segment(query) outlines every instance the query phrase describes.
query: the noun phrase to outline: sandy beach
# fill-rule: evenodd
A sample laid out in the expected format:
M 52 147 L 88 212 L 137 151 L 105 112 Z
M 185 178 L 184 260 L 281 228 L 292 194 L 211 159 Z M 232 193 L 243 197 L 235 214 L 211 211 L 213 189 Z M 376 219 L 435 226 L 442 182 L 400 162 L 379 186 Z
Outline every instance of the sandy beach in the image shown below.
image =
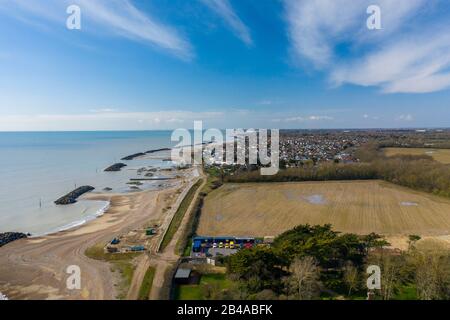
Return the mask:
M 99 244 L 105 244 L 117 235 L 125 234 L 133 230 L 143 227 L 151 221 L 163 224 L 168 213 L 167 208 L 174 204 L 182 194 L 184 189 L 189 187 L 198 174 L 196 169 L 189 169 L 184 175 L 173 180 L 172 186 L 163 190 L 152 190 L 127 194 L 88 194 L 85 199 L 109 201 L 111 205 L 104 215 L 77 228 L 38 238 L 21 239 L 0 248 L 0 291 L 11 299 L 117 299 L 117 284 L 120 280 L 120 276 L 111 271 L 111 263 L 91 259 L 85 256 L 86 249 Z M 69 275 L 65 271 L 69 265 L 78 265 L 81 270 L 81 290 L 67 290 L 66 285 L 66 280 Z M 152 241 L 158 241 L 159 237 L 155 236 Z M 149 247 L 155 247 L 154 243 Z

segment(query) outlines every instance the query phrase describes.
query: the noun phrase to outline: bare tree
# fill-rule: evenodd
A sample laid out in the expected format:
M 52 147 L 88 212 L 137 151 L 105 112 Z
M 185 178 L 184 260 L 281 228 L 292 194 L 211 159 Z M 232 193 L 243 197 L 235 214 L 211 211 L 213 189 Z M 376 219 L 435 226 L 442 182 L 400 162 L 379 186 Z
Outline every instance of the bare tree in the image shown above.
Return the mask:
M 395 263 L 394 258 L 388 255 L 383 255 L 381 261 L 382 279 L 381 284 L 381 291 L 383 300 L 390 300 L 393 296 L 399 284 L 400 280 L 399 271 L 400 271 L 398 265 Z
M 433 251 L 416 251 L 413 257 L 416 270 L 415 275 L 415 281 L 418 298 L 422 300 L 429 300 L 446 299 L 447 289 L 450 282 L 450 276 L 448 268 L 449 259 L 447 251 L 439 251 L 435 250 Z
M 320 286 L 319 278 L 320 272 L 317 263 L 313 257 L 305 257 L 303 258 L 298 258 L 293 261 L 289 269 L 291 275 L 285 279 L 286 287 L 288 291 L 288 295 L 290 294 L 294 295 L 297 299 L 304 300 L 309 300 L 315 297 L 319 290 Z
M 379 293 L 382 300 L 390 300 L 393 296 L 396 290 L 399 286 L 402 279 L 400 275 L 401 273 L 401 261 L 398 261 L 398 257 L 393 256 L 384 250 L 379 253 L 373 254 L 369 256 L 368 265 L 376 265 L 380 267 L 381 271 L 381 289 Z
M 344 280 L 347 285 L 349 289 L 348 294 L 350 296 L 353 290 L 357 288 L 359 283 L 360 282 L 358 269 L 349 261 L 346 265 L 344 269 Z

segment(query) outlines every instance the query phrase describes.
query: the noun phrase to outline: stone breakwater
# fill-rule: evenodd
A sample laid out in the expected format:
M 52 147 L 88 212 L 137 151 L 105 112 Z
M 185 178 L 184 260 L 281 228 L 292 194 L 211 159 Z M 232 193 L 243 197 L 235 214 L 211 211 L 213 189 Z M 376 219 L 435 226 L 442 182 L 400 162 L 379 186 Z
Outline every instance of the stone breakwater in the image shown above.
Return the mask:
M 125 157 L 120 160 L 127 161 L 132 160 L 138 157 L 145 156 L 145 153 L 139 152 L 141 153 L 136 153 Z
M 167 151 L 171 151 L 171 149 L 169 148 L 160 148 L 162 149 L 158 149 L 150 150 L 144 153 L 149 154 L 150 154 L 158 152 Z
M 136 153 L 125 157 L 120 160 L 126 161 L 129 161 L 139 157 L 145 156 L 147 154 L 151 154 L 163 151 L 169 151 L 172 149 L 170 148 L 160 148 L 162 149 L 157 149 L 146 151 L 145 153 L 143 152 Z
M 95 189 L 94 187 L 90 186 L 82 186 L 60 198 L 54 202 L 55 204 L 60 205 L 66 205 L 76 203 L 78 198 L 79 197 L 85 193 L 89 192 Z
M 110 166 L 103 171 L 108 172 L 116 172 L 121 170 L 122 168 L 127 166 L 126 164 L 122 163 L 117 163 L 115 164 L 114 164 Z
M 0 247 L 4 246 L 5 245 L 10 242 L 20 239 L 25 238 L 27 238 L 29 235 L 23 233 L 15 232 L 8 232 L 4 233 L 0 233 Z

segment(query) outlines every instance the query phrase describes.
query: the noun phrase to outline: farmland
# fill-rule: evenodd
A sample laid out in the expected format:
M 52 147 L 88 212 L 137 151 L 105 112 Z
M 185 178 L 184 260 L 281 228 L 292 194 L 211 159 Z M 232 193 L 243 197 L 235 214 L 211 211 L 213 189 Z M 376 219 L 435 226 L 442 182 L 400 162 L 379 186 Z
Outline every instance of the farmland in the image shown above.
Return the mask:
M 275 236 L 297 225 L 308 223 L 312 225 L 330 223 L 337 231 L 365 234 L 375 232 L 387 235 L 399 235 L 418 234 L 423 236 L 430 235 L 450 235 L 450 200 L 415 191 L 377 180 L 368 181 L 271 183 L 227 184 L 212 192 L 206 197 L 197 231 L 199 235 L 217 236 L 222 235 L 245 236 Z
M 387 156 L 402 155 L 429 155 L 435 160 L 444 164 L 450 164 L 450 149 L 440 149 L 420 148 L 385 148 L 383 153 Z

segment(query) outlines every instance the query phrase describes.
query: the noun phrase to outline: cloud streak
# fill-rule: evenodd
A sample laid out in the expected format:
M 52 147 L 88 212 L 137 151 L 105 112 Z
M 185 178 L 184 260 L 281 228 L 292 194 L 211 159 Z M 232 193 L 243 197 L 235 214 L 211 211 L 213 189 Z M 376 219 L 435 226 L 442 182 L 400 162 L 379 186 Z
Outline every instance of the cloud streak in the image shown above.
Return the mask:
M 301 65 L 312 64 L 315 69 L 327 73 L 331 84 L 338 86 L 345 84 L 379 87 L 383 93 L 426 93 L 440 91 L 450 87 L 450 28 L 445 18 L 439 17 L 439 5 L 446 5 L 439 0 L 432 5 L 424 0 L 382 0 L 376 1 L 381 9 L 382 30 L 369 31 L 366 27 L 366 9 L 374 1 L 332 0 L 311 1 L 307 0 L 284 0 L 285 14 L 292 50 L 296 61 Z M 424 23 L 424 16 L 429 19 Z
M 232 29 L 236 36 L 248 46 L 251 46 L 253 43 L 249 28 L 247 27 L 235 12 L 230 4 L 229 0 L 201 0 L 202 4 L 203 3 L 222 18 L 228 26 Z
M 42 21 L 49 21 L 55 24 L 59 23 L 61 26 L 65 26 L 65 21 L 67 17 L 66 10 L 67 6 L 74 4 L 80 6 L 82 17 L 82 30 L 87 25 L 95 25 L 96 28 L 85 28 L 88 29 L 96 29 L 115 36 L 123 37 L 160 48 L 174 55 L 183 59 L 190 59 L 193 55 L 190 43 L 178 32 L 173 28 L 158 21 L 148 14 L 144 13 L 137 8 L 128 0 L 50 0 L 42 1 L 17 0 L 13 1 L 7 1 L 0 4 L 0 11 L 24 21 L 35 23 L 34 20 Z
M 309 116 L 295 116 L 283 118 L 279 118 L 273 119 L 273 122 L 302 122 L 321 121 L 330 121 L 334 120 L 334 118 L 330 116 L 322 115 L 311 115 Z
M 0 131 L 68 131 L 101 130 L 143 130 L 166 129 L 172 129 L 181 125 L 192 126 L 195 120 L 201 120 L 206 121 L 211 120 L 220 119 L 225 115 L 221 112 L 164 111 L 144 112 L 119 112 L 112 109 L 91 109 L 94 112 L 78 114 L 47 114 L 25 115 L 8 115 L 0 117 Z

